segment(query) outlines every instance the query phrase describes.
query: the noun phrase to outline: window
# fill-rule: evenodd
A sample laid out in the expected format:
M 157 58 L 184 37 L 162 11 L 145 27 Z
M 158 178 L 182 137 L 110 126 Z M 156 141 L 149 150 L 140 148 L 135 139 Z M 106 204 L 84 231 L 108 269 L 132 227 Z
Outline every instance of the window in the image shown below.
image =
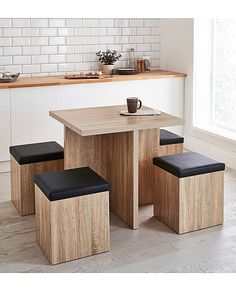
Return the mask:
M 236 19 L 207 19 L 195 21 L 194 32 L 194 73 L 195 77 L 194 82 L 195 94 L 193 110 L 193 126 L 212 133 L 236 141 Z
M 213 40 L 214 44 L 213 47 L 214 51 L 213 58 L 213 105 L 212 120 L 213 124 L 223 128 L 231 130 L 236 132 L 236 20 L 228 19 L 215 19 L 214 22 L 214 33 Z

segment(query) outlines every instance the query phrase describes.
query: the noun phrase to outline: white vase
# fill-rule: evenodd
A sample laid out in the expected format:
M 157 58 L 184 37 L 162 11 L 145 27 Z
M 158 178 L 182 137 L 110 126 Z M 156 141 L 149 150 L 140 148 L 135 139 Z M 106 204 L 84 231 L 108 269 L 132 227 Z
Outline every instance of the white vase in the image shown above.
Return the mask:
M 102 72 L 107 75 L 113 74 L 112 73 L 114 68 L 114 65 L 108 65 L 102 64 Z

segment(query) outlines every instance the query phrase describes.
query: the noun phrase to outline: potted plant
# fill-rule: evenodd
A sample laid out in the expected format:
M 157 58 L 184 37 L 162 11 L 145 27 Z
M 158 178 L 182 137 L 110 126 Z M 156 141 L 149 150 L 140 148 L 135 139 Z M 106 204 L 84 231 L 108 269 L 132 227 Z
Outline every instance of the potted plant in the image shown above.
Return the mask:
M 108 49 L 105 51 L 99 51 L 95 54 L 99 57 L 99 61 L 101 62 L 102 66 L 102 71 L 106 74 L 111 74 L 114 68 L 114 63 L 120 59 L 121 55 L 122 54 L 118 54 L 116 50 L 112 50 Z

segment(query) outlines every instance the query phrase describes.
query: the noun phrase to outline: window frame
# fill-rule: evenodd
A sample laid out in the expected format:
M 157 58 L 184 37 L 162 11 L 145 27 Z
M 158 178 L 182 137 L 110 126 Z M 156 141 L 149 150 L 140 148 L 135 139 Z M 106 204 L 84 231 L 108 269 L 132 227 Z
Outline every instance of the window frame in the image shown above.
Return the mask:
M 225 127 L 215 123 L 214 119 L 215 117 L 214 111 L 215 97 L 215 88 L 214 84 L 215 74 L 215 34 L 216 36 L 215 27 L 215 23 L 216 19 L 202 19 L 200 20 L 195 20 L 194 27 L 194 75 L 193 88 L 194 90 L 192 112 L 192 129 L 198 133 L 199 131 L 230 142 L 236 143 L 236 131 Z

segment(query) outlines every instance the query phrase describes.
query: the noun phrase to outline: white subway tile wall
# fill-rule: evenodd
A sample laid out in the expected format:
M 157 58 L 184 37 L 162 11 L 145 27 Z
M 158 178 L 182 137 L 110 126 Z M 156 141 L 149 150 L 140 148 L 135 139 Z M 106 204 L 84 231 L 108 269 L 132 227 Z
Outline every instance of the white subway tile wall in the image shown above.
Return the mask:
M 12 72 L 20 72 L 22 76 L 39 76 L 73 73 L 80 71 L 99 70 L 101 65 L 98 61 L 96 54 L 98 50 L 114 49 L 121 53 L 122 57 L 120 61 L 116 63 L 116 67 L 124 67 L 128 66 L 129 51 L 130 47 L 135 49 L 137 57 L 147 55 L 151 57 L 151 64 L 153 69 L 158 69 L 160 65 L 160 19 L 108 19 L 102 18 L 98 19 L 68 19 L 60 18 L 56 19 L 40 18 L 36 19 L 22 18 L 15 19 L 4 18 L 0 19 L 0 66 L 4 65 L 6 69 Z

